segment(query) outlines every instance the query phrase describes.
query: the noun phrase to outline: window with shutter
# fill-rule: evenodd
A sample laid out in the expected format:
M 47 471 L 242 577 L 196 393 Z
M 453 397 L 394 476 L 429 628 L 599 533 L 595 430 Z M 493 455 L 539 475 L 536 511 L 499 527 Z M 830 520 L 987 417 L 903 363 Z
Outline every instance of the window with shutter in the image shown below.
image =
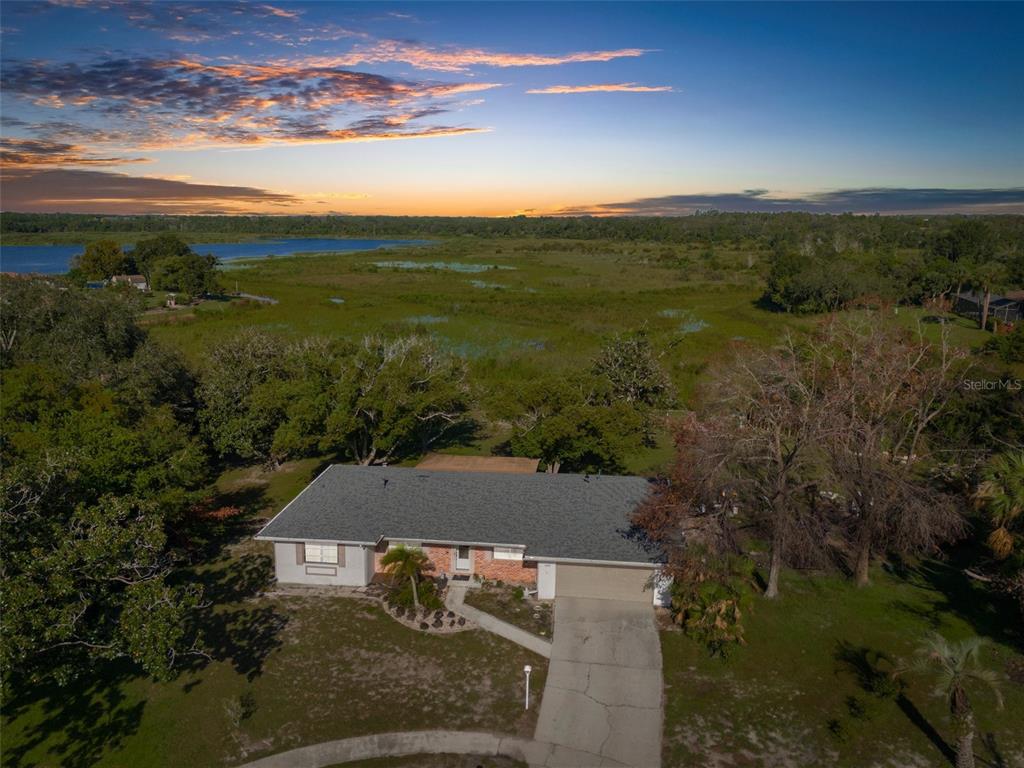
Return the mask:
M 306 543 L 304 550 L 304 558 L 306 563 L 316 563 L 339 564 L 339 546 L 335 544 L 328 544 Z

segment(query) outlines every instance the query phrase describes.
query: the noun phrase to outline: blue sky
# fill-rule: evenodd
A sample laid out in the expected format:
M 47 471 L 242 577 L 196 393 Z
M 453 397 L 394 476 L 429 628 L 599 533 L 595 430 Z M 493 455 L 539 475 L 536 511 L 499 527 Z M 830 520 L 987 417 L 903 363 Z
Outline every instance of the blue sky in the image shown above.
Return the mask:
M 1020 53 L 1024 6 L 1012 3 L 588 4 L 376 4 L 211 2 L 64 1 L 2 4 L 4 210 L 321 212 L 504 215 L 516 213 L 685 213 L 708 207 L 739 210 L 1024 211 L 1024 56 Z

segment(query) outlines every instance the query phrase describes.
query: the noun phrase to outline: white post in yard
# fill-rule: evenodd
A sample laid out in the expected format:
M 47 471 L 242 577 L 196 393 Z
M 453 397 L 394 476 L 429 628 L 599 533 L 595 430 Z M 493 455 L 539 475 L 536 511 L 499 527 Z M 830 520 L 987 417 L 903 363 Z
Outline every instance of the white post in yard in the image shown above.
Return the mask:
M 529 710 L 529 702 L 530 696 L 529 691 L 530 679 L 530 675 L 532 671 L 532 667 L 529 665 L 525 665 L 524 670 L 526 677 L 525 705 L 524 709 Z

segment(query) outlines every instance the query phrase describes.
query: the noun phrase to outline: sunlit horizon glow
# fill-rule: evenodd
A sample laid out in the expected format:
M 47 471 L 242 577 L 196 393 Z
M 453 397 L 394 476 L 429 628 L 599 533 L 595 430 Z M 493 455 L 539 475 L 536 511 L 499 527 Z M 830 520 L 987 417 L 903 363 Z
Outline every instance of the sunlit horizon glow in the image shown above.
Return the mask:
M 413 215 L 686 215 L 702 210 L 898 213 L 1024 213 L 1024 143 L 1018 141 L 1024 102 L 1013 97 L 1024 77 L 1024 61 L 1014 33 L 1024 27 L 1024 8 L 1015 4 L 813 5 L 601 3 L 454 6 L 446 4 L 249 3 L 235 0 L 214 3 L 107 0 L 103 2 L 9 2 L 2 8 L 2 206 L 4 210 L 110 213 L 331 213 Z

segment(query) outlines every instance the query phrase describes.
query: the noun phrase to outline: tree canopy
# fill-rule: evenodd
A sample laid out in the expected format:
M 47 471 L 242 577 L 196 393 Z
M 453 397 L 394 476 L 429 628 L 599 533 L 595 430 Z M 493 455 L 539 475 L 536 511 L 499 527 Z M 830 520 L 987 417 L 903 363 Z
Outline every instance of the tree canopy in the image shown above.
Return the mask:
M 76 257 L 73 263 L 73 268 L 80 270 L 88 279 L 106 279 L 118 274 L 125 274 L 134 268 L 134 261 L 125 254 L 120 245 L 115 241 L 107 239 L 101 239 L 87 244 L 82 255 Z
M 3 297 L 6 338 L 14 341 L 4 349 L 0 485 L 2 557 L 0 585 L 4 619 L 0 664 L 5 679 L 71 678 L 98 658 L 131 658 L 154 676 L 167 676 L 176 656 L 196 641 L 186 637 L 187 616 L 202 600 L 197 590 L 172 584 L 170 578 L 175 559 L 166 532 L 187 511 L 208 479 L 206 453 L 191 424 L 187 390 L 169 397 L 164 383 L 138 370 L 149 366 L 135 355 L 160 358 L 171 381 L 184 385 L 190 379 L 175 356 L 159 353 L 134 325 L 132 308 L 117 293 L 73 291 L 42 281 L 14 281 Z

